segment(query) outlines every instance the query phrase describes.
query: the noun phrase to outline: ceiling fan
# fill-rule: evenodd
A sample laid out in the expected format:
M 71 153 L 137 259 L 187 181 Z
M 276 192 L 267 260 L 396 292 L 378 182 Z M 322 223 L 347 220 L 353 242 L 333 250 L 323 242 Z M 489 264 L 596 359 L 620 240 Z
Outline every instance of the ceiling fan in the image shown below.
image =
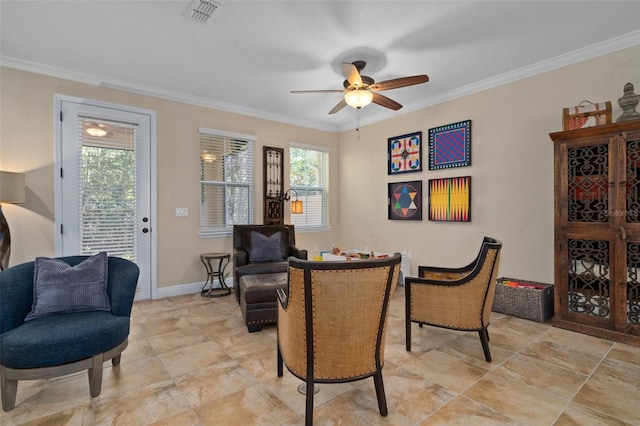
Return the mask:
M 347 105 L 359 109 L 367 105 L 372 102 L 387 108 L 394 110 L 399 110 L 403 105 L 379 93 L 380 91 L 394 89 L 424 83 L 430 80 L 427 75 L 419 75 L 392 79 L 376 83 L 373 78 L 360 74 L 366 65 L 366 61 L 355 61 L 352 63 L 343 62 L 342 67 L 343 73 L 346 79 L 343 83 L 344 89 L 326 90 L 313 90 L 291 91 L 291 93 L 345 93 L 344 97 L 328 114 L 335 114 Z

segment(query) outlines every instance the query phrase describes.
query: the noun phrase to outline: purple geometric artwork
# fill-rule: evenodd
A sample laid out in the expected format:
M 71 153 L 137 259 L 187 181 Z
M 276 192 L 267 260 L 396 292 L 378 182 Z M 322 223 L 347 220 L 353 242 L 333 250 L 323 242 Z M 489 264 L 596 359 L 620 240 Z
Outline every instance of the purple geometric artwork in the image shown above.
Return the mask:
M 471 131 L 471 120 L 464 121 L 434 128 L 429 130 L 429 169 L 434 170 L 467 166 L 471 165 L 470 153 Z

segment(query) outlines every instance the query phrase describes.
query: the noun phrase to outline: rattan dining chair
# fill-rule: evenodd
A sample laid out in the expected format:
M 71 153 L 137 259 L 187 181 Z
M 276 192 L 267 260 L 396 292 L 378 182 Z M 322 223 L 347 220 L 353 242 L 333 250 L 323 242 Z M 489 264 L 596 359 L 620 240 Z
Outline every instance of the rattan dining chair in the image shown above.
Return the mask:
M 411 322 L 418 323 L 421 328 L 423 324 L 464 331 L 478 331 L 486 361 L 491 362 L 488 328 L 494 297 L 502 243 L 494 238 L 484 237 L 479 254 L 474 261 L 464 267 L 454 268 L 419 266 L 418 271 L 419 277 L 405 277 L 406 340 L 406 350 L 411 352 Z
M 401 254 L 397 253 L 388 258 L 357 261 L 311 261 L 289 258 L 288 293 L 279 288 L 277 332 L 278 350 L 277 362 L 278 376 L 283 377 L 283 363 L 293 375 L 306 382 L 306 406 L 305 425 L 313 425 L 314 383 L 342 383 L 373 377 L 380 414 L 386 417 L 388 413 L 382 376 L 388 308 L 390 300 L 396 289 L 401 259 Z

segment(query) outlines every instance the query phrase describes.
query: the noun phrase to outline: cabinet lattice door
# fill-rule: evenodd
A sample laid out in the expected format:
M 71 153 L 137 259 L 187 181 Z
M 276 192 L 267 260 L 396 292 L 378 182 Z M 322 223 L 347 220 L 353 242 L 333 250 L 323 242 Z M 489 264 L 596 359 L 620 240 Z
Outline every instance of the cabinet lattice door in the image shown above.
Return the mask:
M 613 124 L 549 134 L 554 142 L 555 222 L 555 312 L 553 324 L 563 328 L 633 344 L 640 345 L 640 120 Z

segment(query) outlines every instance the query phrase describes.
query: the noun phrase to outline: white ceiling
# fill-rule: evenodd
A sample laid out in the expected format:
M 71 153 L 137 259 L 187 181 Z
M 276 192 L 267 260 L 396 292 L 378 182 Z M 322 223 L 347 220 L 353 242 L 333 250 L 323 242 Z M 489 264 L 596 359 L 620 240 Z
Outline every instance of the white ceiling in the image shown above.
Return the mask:
M 192 1 L 125 1 L 69 0 L 25 1 L 0 0 L 0 60 L 3 65 L 167 98 L 330 131 L 342 131 L 399 114 L 640 43 L 640 1 L 258 1 L 218 0 L 219 7 L 207 24 L 194 23 L 184 17 Z M 374 104 L 357 111 L 349 107 L 332 116 L 327 113 L 341 100 L 341 94 L 290 94 L 291 90 L 342 89 L 341 61 L 368 60 L 364 73 L 378 81 L 419 74 L 429 74 L 429 83 L 382 92 L 405 106 L 397 113 Z

